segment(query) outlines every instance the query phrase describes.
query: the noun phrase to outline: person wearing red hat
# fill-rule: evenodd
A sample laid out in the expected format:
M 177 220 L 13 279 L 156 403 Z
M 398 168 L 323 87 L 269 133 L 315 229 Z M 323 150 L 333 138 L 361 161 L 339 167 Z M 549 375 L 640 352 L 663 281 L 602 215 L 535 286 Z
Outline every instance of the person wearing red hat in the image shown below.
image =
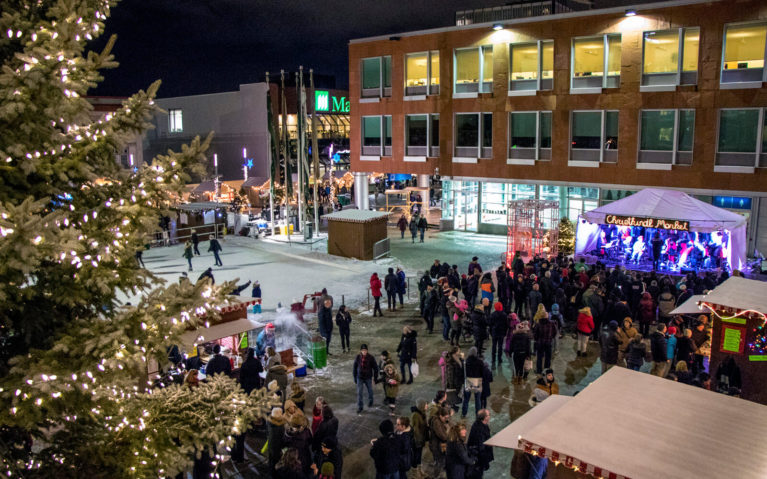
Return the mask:
M 507 316 L 503 309 L 503 304 L 499 301 L 494 303 L 494 310 L 491 314 L 489 319 L 490 327 L 490 332 L 492 339 L 491 358 L 492 368 L 495 368 L 496 362 L 500 366 L 502 362 L 503 348 L 504 341 L 509 327 Z
M 266 348 L 270 346 L 276 349 L 275 330 L 274 324 L 270 322 L 266 325 L 262 331 L 258 334 L 256 344 L 256 354 L 258 357 L 262 357 L 266 350 Z

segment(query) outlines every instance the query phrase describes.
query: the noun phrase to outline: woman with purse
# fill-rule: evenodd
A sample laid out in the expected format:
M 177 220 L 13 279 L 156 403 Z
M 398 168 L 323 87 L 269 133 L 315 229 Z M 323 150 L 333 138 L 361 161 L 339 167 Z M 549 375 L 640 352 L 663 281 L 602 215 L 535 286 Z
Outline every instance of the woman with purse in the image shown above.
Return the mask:
M 511 339 L 510 351 L 512 355 L 514 367 L 514 384 L 523 384 L 527 377 L 528 373 L 532 368 L 531 336 L 528 321 L 522 321 L 515 329 Z
M 464 372 L 463 361 L 459 346 L 454 346 L 450 349 L 446 365 L 446 391 L 449 405 L 456 410 L 461 401 L 460 397 L 464 388 Z

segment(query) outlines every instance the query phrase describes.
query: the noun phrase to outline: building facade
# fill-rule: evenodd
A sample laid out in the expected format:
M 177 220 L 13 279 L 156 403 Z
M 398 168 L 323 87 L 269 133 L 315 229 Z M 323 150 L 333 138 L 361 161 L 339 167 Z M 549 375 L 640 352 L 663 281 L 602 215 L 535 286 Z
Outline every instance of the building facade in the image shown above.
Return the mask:
M 154 127 L 145 134 L 143 140 L 143 157 L 150 161 L 155 155 L 167 153 L 168 148 L 178 152 L 182 145 L 189 143 L 196 135 L 204 138 L 213 131 L 214 136 L 208 152 L 208 175 L 212 178 L 216 170 L 223 181 L 234 180 L 244 180 L 247 172 L 248 177 L 269 178 L 269 138 L 267 118 L 267 90 L 271 96 L 273 113 L 280 129 L 282 124 L 280 95 L 276 82 L 271 84 L 263 83 L 242 84 L 238 91 L 155 99 L 156 103 L 163 111 L 155 113 L 151 121 Z M 347 91 L 317 88 L 313 93 L 307 88 L 307 109 L 311 117 L 315 95 L 319 98 L 317 113 L 319 146 L 324 148 L 324 161 L 331 161 L 334 154 L 337 162 L 345 161 L 348 165 L 349 117 L 349 101 Z M 295 86 L 286 87 L 287 126 L 290 141 L 296 141 L 297 94 Z M 328 158 L 328 146 L 333 143 L 332 153 Z M 340 151 L 345 157 L 336 155 Z
M 767 68 L 767 2 L 755 0 L 700 1 L 683 0 L 645 5 L 636 11 L 619 8 L 566 13 L 488 23 L 481 23 L 353 40 L 349 43 L 351 115 L 351 166 L 353 171 L 440 175 L 443 181 L 443 219 L 448 228 L 504 233 L 508 200 L 534 197 L 560 200 L 561 215 L 576 219 L 578 214 L 648 186 L 680 189 L 749 216 L 751 226 L 749 247 L 767 251 Z

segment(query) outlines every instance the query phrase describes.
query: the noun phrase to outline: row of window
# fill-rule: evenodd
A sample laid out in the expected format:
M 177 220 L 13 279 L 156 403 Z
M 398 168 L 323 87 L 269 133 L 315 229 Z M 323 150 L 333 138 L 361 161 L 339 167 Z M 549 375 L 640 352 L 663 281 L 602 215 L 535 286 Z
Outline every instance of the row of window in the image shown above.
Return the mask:
M 638 164 L 645 168 L 652 168 L 656 165 L 691 165 L 695 124 L 695 110 L 691 109 L 640 110 Z M 726 167 L 767 167 L 767 116 L 764 108 L 720 110 L 716 165 Z M 570 124 L 570 160 L 573 164 L 616 163 L 619 144 L 618 111 L 571 111 Z M 530 164 L 551 159 L 552 135 L 552 111 L 517 111 L 509 113 L 507 164 Z M 493 113 L 456 113 L 454 117 L 454 158 L 491 158 L 493 142 Z M 439 114 L 434 114 L 405 115 L 405 157 L 439 157 Z M 392 136 L 392 116 L 362 116 L 362 156 L 391 156 Z
M 685 27 L 667 30 L 644 32 L 641 89 L 646 90 L 661 90 L 678 85 L 697 85 L 700 27 Z M 571 88 L 580 92 L 599 91 L 604 88 L 616 88 L 620 86 L 621 61 L 621 34 L 606 34 L 594 36 L 573 38 L 571 49 Z M 726 24 L 722 57 L 721 84 L 760 83 L 767 80 L 764 66 L 767 40 L 767 23 Z M 509 44 L 509 95 L 553 89 L 554 40 L 541 40 Z M 493 84 L 493 44 L 455 49 L 453 55 L 454 80 L 453 94 L 491 93 Z M 407 54 L 405 58 L 405 96 L 435 95 L 439 93 L 439 52 L 437 50 Z M 391 56 L 362 59 L 362 98 L 391 96 Z

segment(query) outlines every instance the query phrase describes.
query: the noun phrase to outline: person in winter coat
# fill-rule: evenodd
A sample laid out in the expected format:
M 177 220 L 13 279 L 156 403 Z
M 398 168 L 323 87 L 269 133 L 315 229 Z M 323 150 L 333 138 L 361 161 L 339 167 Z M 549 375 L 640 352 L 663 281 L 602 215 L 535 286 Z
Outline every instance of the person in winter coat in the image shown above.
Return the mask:
M 425 216 L 421 216 L 418 221 L 418 229 L 420 236 L 420 242 L 422 243 L 424 242 L 425 232 L 428 228 L 428 224 Z
M 182 255 L 183 257 L 187 259 L 189 268 L 188 271 L 193 271 L 192 263 L 192 259 L 194 255 L 193 252 L 192 248 L 192 244 L 190 241 L 186 241 L 185 245 L 184 246 L 184 251 Z
M 199 237 L 196 232 L 196 230 L 192 229 L 191 232 L 191 241 L 193 245 L 194 253 L 194 255 L 200 256 L 201 254 L 198 247 L 199 243 Z
M 426 289 L 424 303 L 424 311 L 423 315 L 428 334 L 433 334 L 434 324 L 434 317 L 437 311 L 439 304 L 439 298 L 437 290 L 430 284 Z
M 510 347 L 510 352 L 514 366 L 514 384 L 522 384 L 527 377 L 527 371 L 524 370 L 524 362 L 532 356 L 531 347 L 531 336 L 528 321 L 523 321 L 517 325 L 511 338 Z
M 494 296 L 495 288 L 493 284 L 492 273 L 485 273 L 482 278 L 479 285 L 480 290 L 482 299 L 487 298 L 492 303 Z
M 639 371 L 644 362 L 647 355 L 647 349 L 641 334 L 638 334 L 633 337 L 629 345 L 626 357 L 627 367 L 636 371 Z
M 341 305 L 338 310 L 335 321 L 338 328 L 341 339 L 342 347 L 342 352 L 350 352 L 350 325 L 352 321 L 352 318 L 345 305 Z
M 408 227 L 408 222 L 406 217 L 404 213 L 403 213 L 399 219 L 396 225 L 399 230 L 400 230 L 401 234 L 401 239 L 404 239 L 404 234 Z
M 261 361 L 256 357 L 254 348 L 247 348 L 244 361 L 240 369 L 239 379 L 239 383 L 246 394 L 250 394 L 255 389 L 260 388 L 262 384 L 260 375 L 263 371 L 263 367 Z
M 377 312 L 379 316 L 383 317 L 380 304 L 380 300 L 382 295 L 381 288 L 382 290 L 382 285 L 377 273 L 372 273 L 370 280 L 370 284 L 371 294 L 374 298 L 374 302 L 373 316 L 376 317 Z
M 258 280 L 253 280 L 252 284 L 251 295 L 253 299 L 261 300 L 262 294 L 261 288 L 260 284 Z M 254 305 L 254 312 L 260 314 L 261 312 L 261 301 Z
M 677 339 L 677 353 L 676 357 L 677 361 L 682 361 L 687 364 L 688 370 L 692 369 L 694 354 L 697 348 L 692 338 L 692 330 L 688 329 L 685 329 L 682 337 Z
M 339 424 L 338 419 L 334 414 L 330 406 L 324 403 L 321 410 L 322 420 L 313 435 L 312 440 L 312 446 L 316 460 L 321 454 L 321 444 L 328 438 L 333 437 L 337 437 Z
M 376 472 L 376 479 L 394 479 L 398 476 L 401 453 L 401 441 L 394 435 L 394 424 L 388 419 L 381 422 L 379 426 L 381 437 L 372 440 L 371 445 L 370 456 L 373 458 Z
M 617 336 L 618 324 L 615 320 L 608 323 L 607 329 L 600 334 L 600 343 L 601 349 L 600 356 L 600 360 L 602 364 L 602 374 L 617 364 L 619 355 L 620 341 Z
M 669 361 L 669 370 L 670 366 L 676 364 L 676 359 L 677 339 L 677 328 L 674 326 L 669 326 L 667 330 L 666 341 L 667 339 L 667 358 Z
M 410 221 L 408 226 L 411 234 L 412 239 L 412 243 L 414 243 L 418 233 L 418 219 L 419 221 L 418 215 L 413 215 Z
M 447 443 L 448 439 L 450 409 L 447 407 L 440 407 L 437 412 L 429 418 L 429 427 L 430 433 L 429 448 L 432 454 L 434 461 L 434 472 L 433 476 L 438 476 L 445 468 Z
M 577 339 L 577 356 L 587 356 L 588 341 L 594 328 L 594 321 L 589 307 L 585 307 L 580 310 L 576 323 Z
M 524 316 L 529 319 L 529 317 L 525 311 L 527 303 L 527 296 L 528 292 L 527 285 L 524 278 L 520 272 L 519 274 L 515 273 L 514 284 L 514 296 L 515 312 L 520 318 Z
M 393 364 L 388 364 L 384 367 L 383 374 L 383 386 L 385 397 L 385 401 L 389 408 L 389 415 L 394 416 L 395 414 L 396 402 L 399 386 L 401 379 Z
M 485 442 L 490 439 L 491 435 L 489 426 L 490 416 L 490 411 L 487 409 L 481 409 L 478 414 L 475 421 L 472 426 L 468 436 L 468 450 L 471 456 L 476 458 L 476 464 L 474 478 L 481 479 L 484 472 L 488 470 L 494 458 L 493 450 L 492 446 L 485 445 Z
M 536 364 L 536 373 L 540 375 L 544 368 L 548 369 L 551 365 L 552 344 L 554 337 L 558 334 L 556 326 L 547 315 L 540 319 L 533 329 L 533 336 L 535 343 L 537 359 Z
M 229 359 L 221 354 L 221 346 L 217 343 L 213 349 L 213 355 L 207 363 L 205 372 L 206 376 L 211 377 L 216 374 L 222 373 L 227 375 L 227 376 L 231 374 L 231 363 Z
M 618 365 L 625 366 L 625 356 L 628 350 L 629 345 L 632 339 L 639 333 L 633 326 L 633 320 L 629 317 L 625 317 L 622 322 L 622 326 L 617 330 L 617 337 L 620 342 L 618 361 Z
M 429 274 L 426 270 L 423 275 L 420 279 L 418 284 L 419 298 L 419 310 L 424 317 L 425 309 L 425 302 L 426 298 L 425 294 L 429 285 L 434 285 Z
M 532 289 L 527 296 L 528 301 L 530 310 L 532 313 L 536 313 L 539 309 L 539 305 L 541 305 L 543 301 L 543 297 L 539 290 L 540 290 L 540 286 L 536 283 L 532 285 Z
M 478 355 L 478 351 L 476 347 L 469 348 L 469 350 L 465 364 L 466 385 L 463 394 L 462 417 L 466 417 L 470 401 L 473 395 L 475 404 L 475 415 L 481 408 L 481 400 L 483 369 L 483 362 Z
M 331 341 L 333 326 L 332 303 L 329 299 L 324 301 L 324 306 L 318 313 L 318 322 L 320 335 L 326 340 L 327 355 L 330 356 L 329 345 Z
M 659 319 L 664 322 L 668 323 L 671 317 L 670 313 L 676 306 L 676 301 L 674 295 L 670 292 L 670 288 L 668 286 L 664 286 L 662 292 L 658 298 L 658 309 Z
M 298 410 L 303 411 L 305 404 L 306 393 L 298 381 L 294 379 L 291 384 L 291 391 L 285 404 L 285 410 L 288 411 L 288 402 L 292 401 L 295 406 Z
M 339 479 L 342 477 L 343 458 L 336 436 L 329 436 L 322 441 L 317 456 L 317 463 L 312 465 L 312 472 L 316 475 L 318 475 L 318 479 L 324 479 L 328 477 Z M 328 474 L 330 467 L 332 465 L 332 475 Z
M 676 363 L 675 370 L 675 375 L 677 378 L 677 382 L 685 384 L 692 384 L 693 376 L 691 372 L 689 372 L 688 365 L 684 360 L 680 360 Z
M 467 478 L 471 468 L 476 463 L 475 459 L 469 456 L 466 442 L 467 430 L 464 424 L 460 423 L 453 426 L 450 430 L 446 450 L 446 475 L 447 479 L 463 479 Z
M 259 357 L 263 357 L 266 351 L 266 348 L 269 347 L 276 348 L 276 343 L 275 328 L 274 324 L 270 322 L 266 325 L 262 331 L 258 333 L 256 344 L 256 355 Z
M 276 467 L 281 457 L 287 421 L 282 413 L 282 408 L 274 408 L 267 420 L 267 457 L 270 474 L 275 475 L 276 471 Z
M 479 283 L 481 278 L 478 272 L 467 277 L 466 292 L 465 297 L 469 305 L 472 310 L 476 302 L 479 289 Z
M 327 403 L 323 396 L 317 396 L 314 405 L 312 409 L 312 419 L 311 428 L 312 436 L 314 436 L 319 428 L 324 418 L 323 415 L 323 410 Z
M 412 384 L 413 380 L 413 376 L 411 368 L 413 362 L 417 361 L 417 332 L 413 330 L 408 326 L 404 326 L 402 336 L 397 349 L 399 356 L 401 379 L 408 384 Z M 410 379 L 406 381 L 407 376 L 406 372 L 410 374 Z
M 459 399 L 464 387 L 464 374 L 463 361 L 459 347 L 453 346 L 449 352 L 448 359 L 446 363 L 446 391 L 449 405 L 455 409 L 460 400 Z
M 494 310 L 489 319 L 490 321 L 490 333 L 492 337 L 491 358 L 492 367 L 495 368 L 496 361 L 501 366 L 503 353 L 503 343 L 509 328 L 508 318 L 503 309 L 503 304 L 497 301 L 494 305 Z
M 285 435 L 283 439 L 283 447 L 290 447 L 295 448 L 298 452 L 299 458 L 301 465 L 301 471 L 307 476 L 311 473 L 312 458 L 310 446 L 311 442 L 311 433 L 307 418 L 301 413 L 297 413 L 291 417 L 290 421 L 286 426 L 285 431 Z
M 404 307 L 403 297 L 407 290 L 407 284 L 406 275 L 404 271 L 403 271 L 401 267 L 397 267 L 396 275 L 397 281 L 396 288 L 397 286 L 397 293 L 399 297 L 400 307 Z
M 478 257 L 474 256 L 468 265 L 468 275 L 470 276 L 475 274 L 475 270 L 479 271 L 480 275 L 483 271 L 479 263 L 478 262 Z
M 439 277 L 439 272 L 441 267 L 441 263 L 439 259 L 435 259 L 435 260 L 431 267 L 430 268 L 429 273 L 431 277 L 435 279 Z
M 472 327 L 472 333 L 478 353 L 482 354 L 484 350 L 483 345 L 484 342 L 487 337 L 487 318 L 484 307 L 483 305 L 477 305 L 470 315 Z
M 725 360 L 717 367 L 715 377 L 718 392 L 729 393 L 734 387 L 738 390 L 742 389 L 742 381 L 740 369 L 732 356 L 727 356 Z
M 387 294 L 388 307 L 388 311 L 392 311 L 396 310 L 396 297 L 398 289 L 398 279 L 394 272 L 394 268 L 388 268 L 388 273 L 384 279 L 384 288 Z
M 668 357 L 667 355 L 668 351 L 666 335 L 666 325 L 663 323 L 659 323 L 655 331 L 650 336 L 650 348 L 653 364 L 651 374 L 661 377 L 665 377 L 669 363 Z
M 197 282 L 198 283 L 206 279 L 210 279 L 211 285 L 215 285 L 215 279 L 212 273 L 212 269 L 213 268 L 209 267 L 198 277 Z
M 460 342 L 461 334 L 462 333 L 465 321 L 465 313 L 461 310 L 457 308 L 451 308 L 450 317 L 450 333 L 449 340 L 451 346 L 458 346 Z
M 357 399 L 358 407 L 357 414 L 361 413 L 363 409 L 363 387 L 366 387 L 368 392 L 368 407 L 372 408 L 374 403 L 373 390 L 372 385 L 373 379 L 377 379 L 378 375 L 378 366 L 373 356 L 369 354 L 367 344 L 362 344 L 359 353 L 355 359 L 353 366 L 353 378 L 357 388 Z
M 407 479 L 407 473 L 413 466 L 414 440 L 414 434 L 410 424 L 410 418 L 406 416 L 401 416 L 397 418 L 395 426 L 395 434 L 400 442 L 400 455 L 398 479 Z
M 211 238 L 209 247 L 208 252 L 213 252 L 215 259 L 215 266 L 223 266 L 219 254 L 223 250 L 220 244 L 216 238 Z
M 646 337 L 649 333 L 650 325 L 656 321 L 656 305 L 649 292 L 644 292 L 639 303 L 638 317 L 640 325 L 639 333 Z
M 429 430 L 426 415 L 427 402 L 422 399 L 418 399 L 415 406 L 411 407 L 410 425 L 412 430 L 413 438 L 412 468 L 418 468 L 421 463 L 423 449 L 427 442 L 429 437 Z

